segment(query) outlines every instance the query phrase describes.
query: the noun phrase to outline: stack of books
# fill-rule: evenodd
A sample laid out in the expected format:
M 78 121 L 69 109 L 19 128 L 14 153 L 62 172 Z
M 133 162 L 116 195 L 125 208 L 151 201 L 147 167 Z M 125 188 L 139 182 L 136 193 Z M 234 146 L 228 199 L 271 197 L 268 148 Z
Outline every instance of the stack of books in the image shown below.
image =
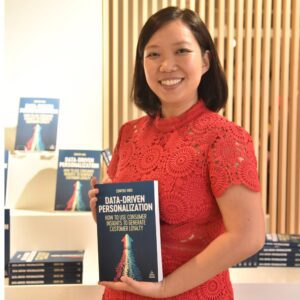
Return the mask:
M 231 267 L 236 268 L 256 268 L 258 265 L 258 253 L 260 252 L 258 252 L 256 253 L 250 257 L 240 262 L 233 266 Z
M 258 253 L 258 266 L 263 267 L 300 267 L 300 235 L 294 234 L 267 234 L 264 246 Z
M 17 251 L 9 262 L 9 285 L 30 285 L 53 284 L 78 284 L 82 283 L 83 262 L 84 252 L 79 250 L 71 251 Z

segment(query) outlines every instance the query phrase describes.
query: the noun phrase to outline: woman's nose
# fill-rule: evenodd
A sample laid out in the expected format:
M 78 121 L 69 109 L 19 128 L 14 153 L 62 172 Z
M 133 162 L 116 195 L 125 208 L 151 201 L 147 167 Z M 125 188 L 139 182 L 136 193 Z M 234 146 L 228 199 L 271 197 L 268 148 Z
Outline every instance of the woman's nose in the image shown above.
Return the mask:
M 161 64 L 160 67 L 160 72 L 172 72 L 177 70 L 177 66 L 175 60 L 172 58 L 164 58 L 164 59 Z

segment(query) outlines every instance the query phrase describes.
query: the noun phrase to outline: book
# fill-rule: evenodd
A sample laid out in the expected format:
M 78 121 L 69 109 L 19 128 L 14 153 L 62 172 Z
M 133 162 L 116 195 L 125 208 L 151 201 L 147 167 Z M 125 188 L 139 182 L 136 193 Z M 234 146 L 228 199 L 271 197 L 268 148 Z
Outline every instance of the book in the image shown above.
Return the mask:
M 118 281 L 122 275 L 126 275 L 136 280 L 143 281 L 157 282 L 163 280 L 161 249 L 159 213 L 158 192 L 158 181 L 142 181 L 140 182 L 112 183 L 108 184 L 98 184 L 94 186 L 100 191 L 97 197 L 97 226 L 98 248 L 99 276 L 100 281 Z
M 102 149 L 101 153 L 106 166 L 108 167 L 110 163 L 112 155 L 110 150 L 108 148 L 103 150 Z
M 8 168 L 9 152 L 10 151 L 6 150 L 4 152 L 4 205 L 6 202 L 6 194 L 7 184 Z
M 40 280 L 49 280 L 58 279 L 63 280 L 61 279 L 71 280 L 75 280 L 82 279 L 82 272 L 80 273 L 45 273 L 35 274 L 37 273 L 29 274 L 14 274 L 10 275 L 10 279 L 15 280 Z
M 300 235 L 296 234 L 278 234 L 274 233 L 272 234 L 266 234 L 265 243 L 264 247 L 268 247 L 283 248 L 287 247 L 288 248 L 299 248 L 300 250 Z
M 258 253 L 255 253 L 255 254 L 244 260 L 240 262 L 233 266 L 231 267 L 234 268 L 256 268 L 258 265 Z
M 4 246 L 5 250 L 4 257 L 5 275 L 6 278 L 8 275 L 8 269 L 10 254 L 10 209 L 5 208 L 4 211 L 4 231 L 5 229 L 4 236 Z
M 90 188 L 90 179 L 93 175 L 99 178 L 100 174 L 100 165 L 101 151 L 93 150 L 59 150 L 56 185 L 55 206 L 55 210 L 76 211 L 90 211 L 88 192 Z
M 9 266 L 9 274 L 17 274 L 21 275 L 32 274 L 37 274 L 62 273 L 82 273 L 83 269 L 82 266 L 54 266 L 39 266 L 35 265 L 37 266 Z
M 38 151 L 54 151 L 56 148 L 57 132 L 59 108 L 59 99 L 47 98 L 20 98 L 18 117 L 18 121 L 16 131 L 15 150 Z
M 18 269 L 45 268 L 49 267 L 50 268 L 57 268 L 62 270 L 66 267 L 71 267 L 78 268 L 82 267 L 84 254 L 84 251 L 78 250 L 55 250 L 51 251 L 17 251 L 9 261 L 9 266 L 10 270 Z
M 68 279 L 64 278 L 60 279 L 19 279 L 13 279 L 9 278 L 9 285 L 33 285 L 52 284 L 80 284 L 82 283 L 82 279 L 81 278 L 77 279 Z

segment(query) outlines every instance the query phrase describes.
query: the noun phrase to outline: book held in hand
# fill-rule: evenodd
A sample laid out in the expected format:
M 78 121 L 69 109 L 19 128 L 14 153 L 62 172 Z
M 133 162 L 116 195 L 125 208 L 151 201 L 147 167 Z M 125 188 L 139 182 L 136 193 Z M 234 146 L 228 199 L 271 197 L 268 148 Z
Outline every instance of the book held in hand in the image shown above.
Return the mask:
M 54 151 L 56 148 L 59 106 L 59 99 L 45 98 L 21 98 L 19 106 L 18 120 L 16 133 L 15 150 L 36 151 Z
M 100 165 L 101 151 L 93 150 L 59 150 L 56 186 L 55 206 L 55 210 L 76 211 L 88 211 L 90 210 L 88 194 L 90 187 L 90 179 L 93 175 L 99 178 L 100 172 Z
M 161 249 L 158 194 L 158 181 L 142 181 L 140 182 L 113 183 L 107 184 L 98 184 L 94 186 L 100 191 L 97 197 L 97 224 L 99 267 L 99 277 L 100 281 L 118 281 L 123 274 L 136 280 L 156 282 L 163 280 Z

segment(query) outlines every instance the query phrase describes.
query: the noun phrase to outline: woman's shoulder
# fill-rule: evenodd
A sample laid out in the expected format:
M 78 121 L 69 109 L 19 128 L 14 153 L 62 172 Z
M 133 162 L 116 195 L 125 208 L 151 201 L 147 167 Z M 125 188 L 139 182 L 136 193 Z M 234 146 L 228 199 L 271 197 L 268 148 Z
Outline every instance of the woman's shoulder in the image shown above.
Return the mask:
M 202 127 L 202 130 L 214 136 L 214 139 L 227 138 L 234 140 L 237 140 L 241 142 L 246 142 L 251 140 L 251 136 L 243 127 L 233 121 L 228 120 L 227 118 L 220 114 L 216 112 L 208 111 L 198 120 L 198 127 Z

